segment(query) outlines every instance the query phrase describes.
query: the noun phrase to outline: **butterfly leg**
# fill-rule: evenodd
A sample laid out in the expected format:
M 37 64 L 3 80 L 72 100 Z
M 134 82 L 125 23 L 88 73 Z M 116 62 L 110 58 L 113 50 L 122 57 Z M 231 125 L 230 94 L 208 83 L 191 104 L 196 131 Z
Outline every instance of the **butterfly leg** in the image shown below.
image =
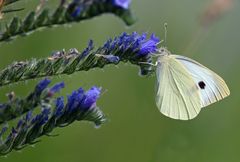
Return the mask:
M 146 65 L 150 65 L 154 67 L 155 67 L 159 64 L 158 63 L 157 61 L 155 64 L 147 62 L 137 62 L 140 64 Z

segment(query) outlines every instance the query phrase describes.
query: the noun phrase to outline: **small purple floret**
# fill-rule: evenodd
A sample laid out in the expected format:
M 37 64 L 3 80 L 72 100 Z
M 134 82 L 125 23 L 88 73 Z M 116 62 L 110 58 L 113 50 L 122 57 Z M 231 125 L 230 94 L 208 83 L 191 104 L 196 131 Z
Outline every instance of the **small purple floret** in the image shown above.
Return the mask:
M 35 89 L 36 89 L 36 93 L 39 94 L 41 94 L 42 91 L 47 88 L 47 87 L 50 83 L 52 81 L 46 78 L 42 80 L 37 84 L 37 85 Z
M 57 117 L 62 115 L 63 114 L 64 104 L 64 98 L 62 97 L 58 97 L 56 100 L 56 104 L 55 102 L 56 105 L 55 114 Z
M 110 62 L 115 64 L 119 63 L 120 59 L 118 56 L 110 55 L 105 55 L 104 57 Z
M 70 15 L 75 18 L 79 17 L 82 11 L 82 6 L 77 6 L 77 8 L 73 11 L 74 12 Z
M 48 120 L 50 112 L 51 114 L 51 109 L 47 108 L 44 108 L 42 111 L 41 115 L 41 119 L 39 121 L 39 125 L 44 125 Z
M 26 121 L 30 121 L 32 117 L 32 111 L 31 111 L 27 112 L 27 113 L 25 117 Z
M 71 112 L 77 108 L 79 107 L 80 103 L 81 102 L 84 95 L 84 90 L 81 88 L 76 91 L 73 91 L 71 95 L 69 96 L 68 97 L 68 107 L 67 111 L 70 112 Z
M 93 86 L 95 87 L 93 87 L 86 92 L 80 106 L 83 109 L 88 109 L 96 105 L 96 102 L 97 100 L 100 96 L 101 92 L 101 88 L 97 87 Z
M 65 86 L 64 82 L 61 82 L 54 85 L 54 86 L 50 88 L 50 92 L 54 94 L 55 93 L 59 92 L 61 89 L 65 87 Z
M 17 130 L 23 125 L 24 121 L 20 119 L 17 124 L 16 130 L 17 128 Z
M 150 39 L 146 41 L 142 44 L 138 54 L 140 55 L 138 56 L 145 56 L 151 53 L 153 53 L 157 52 L 157 46 L 160 41 L 160 39 L 153 34 L 152 34 Z
M 125 9 L 128 9 L 131 2 L 131 0 L 112 0 L 113 4 L 119 7 L 121 7 Z
M 79 60 L 83 59 L 84 58 L 88 55 L 89 55 L 90 51 L 94 48 L 93 40 L 89 40 L 88 45 L 88 47 L 82 52 L 80 57 Z

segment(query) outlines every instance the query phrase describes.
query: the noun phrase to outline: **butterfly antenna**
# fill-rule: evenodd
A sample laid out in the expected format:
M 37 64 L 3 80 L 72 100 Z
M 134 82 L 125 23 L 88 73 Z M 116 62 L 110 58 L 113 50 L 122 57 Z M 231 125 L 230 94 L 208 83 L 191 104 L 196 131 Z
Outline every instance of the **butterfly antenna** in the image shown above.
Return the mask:
M 167 25 L 169 24 L 165 23 L 164 24 L 164 28 L 165 34 L 164 43 L 166 47 L 167 45 Z

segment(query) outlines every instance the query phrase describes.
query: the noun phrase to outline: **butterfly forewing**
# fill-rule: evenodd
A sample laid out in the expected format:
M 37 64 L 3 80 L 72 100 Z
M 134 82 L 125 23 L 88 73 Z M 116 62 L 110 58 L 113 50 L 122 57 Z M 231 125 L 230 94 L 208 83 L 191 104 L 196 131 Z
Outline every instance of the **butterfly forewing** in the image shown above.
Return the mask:
M 202 107 L 204 107 L 215 102 L 220 100 L 230 95 L 230 92 L 225 82 L 222 78 L 212 71 L 199 63 L 189 58 L 177 55 L 171 55 L 175 58 L 179 61 L 180 61 L 183 66 L 187 69 L 194 81 L 196 85 L 202 84 L 205 86 L 199 87 L 202 105 Z
M 168 56 L 163 56 L 159 57 L 159 62 L 157 68 L 157 87 L 156 102 L 157 106 L 162 113 L 167 116 L 171 118 L 184 120 L 188 120 L 193 118 L 197 116 L 201 109 L 201 101 L 200 94 L 199 90 L 194 81 L 189 74 L 186 69 L 180 62 L 170 55 L 166 55 Z

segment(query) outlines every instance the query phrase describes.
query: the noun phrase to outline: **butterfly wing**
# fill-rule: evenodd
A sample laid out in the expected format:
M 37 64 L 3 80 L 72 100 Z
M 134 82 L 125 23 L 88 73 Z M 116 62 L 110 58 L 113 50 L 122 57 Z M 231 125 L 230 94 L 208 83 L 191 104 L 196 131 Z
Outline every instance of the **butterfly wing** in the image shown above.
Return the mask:
M 201 96 L 202 106 L 203 107 L 205 107 L 226 97 L 230 95 L 230 92 L 225 82 L 222 78 L 212 71 L 206 67 L 195 61 L 189 58 L 182 56 L 177 55 L 173 55 L 171 56 L 177 59 L 177 60 L 181 62 L 191 75 L 194 80 L 195 84 L 198 85 L 199 83 L 203 83 L 204 85 L 201 89 L 199 86 Z
M 156 102 L 157 106 L 161 113 L 169 117 L 174 119 L 187 120 L 192 119 L 197 116 L 201 109 L 201 102 L 199 90 L 191 76 L 187 71 L 187 69 L 178 61 L 174 58 L 170 56 L 160 56 L 158 65 L 156 73 L 157 77 L 157 83 Z

